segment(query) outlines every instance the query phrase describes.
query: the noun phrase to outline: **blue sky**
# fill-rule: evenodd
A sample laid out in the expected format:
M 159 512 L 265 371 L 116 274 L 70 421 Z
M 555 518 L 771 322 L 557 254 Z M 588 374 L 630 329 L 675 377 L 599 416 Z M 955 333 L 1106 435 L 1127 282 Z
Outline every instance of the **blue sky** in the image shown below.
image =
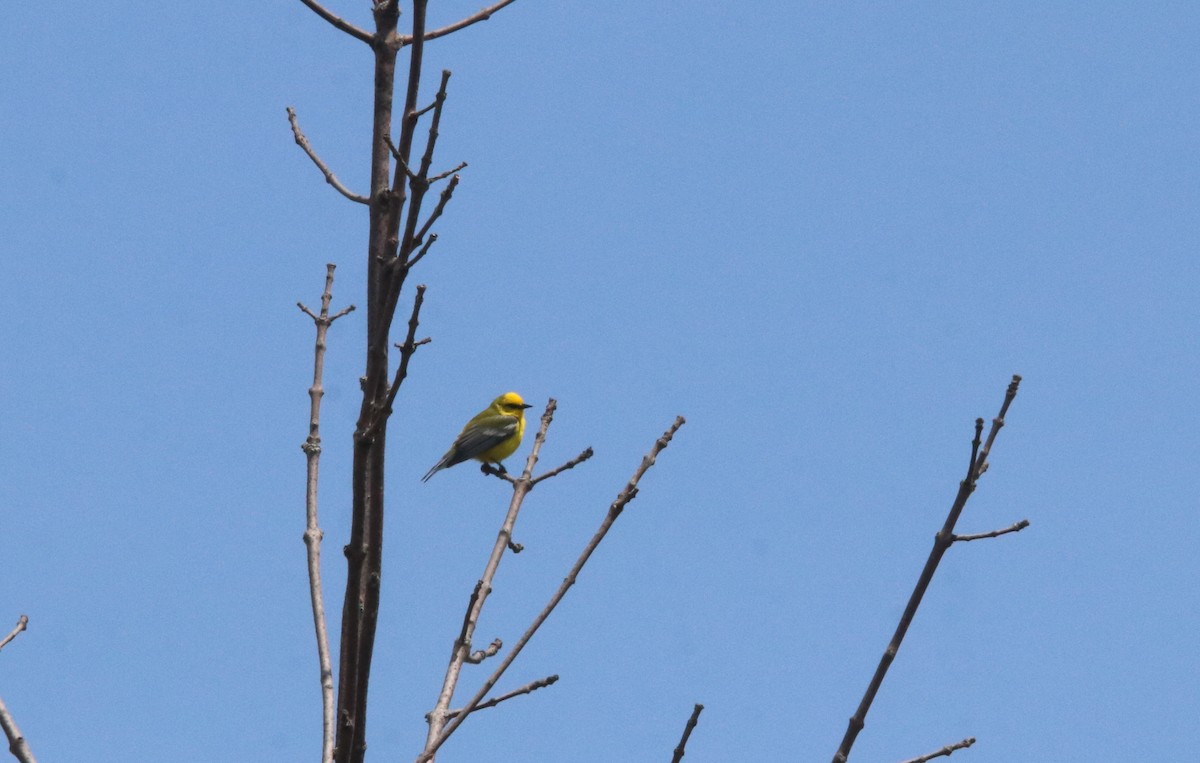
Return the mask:
M 695 701 L 706 705 L 686 760 L 829 760 L 891 633 L 966 466 L 973 419 L 995 415 L 1011 373 L 1026 379 L 959 530 L 981 532 L 1030 518 L 1024 533 L 951 548 L 860 736 L 852 761 L 897 761 L 975 735 L 963 761 L 1168 759 L 1198 745 L 1200 613 L 1195 435 L 1200 231 L 1200 8 L 1193 3 L 554 3 L 520 0 L 488 22 L 429 45 L 427 88 L 443 67 L 453 70 L 438 163 L 471 163 L 415 280 L 428 285 L 419 350 L 392 424 L 383 602 L 371 695 L 370 760 L 414 758 L 466 603 L 508 502 L 504 486 L 464 466 L 419 483 L 466 418 L 506 389 L 560 404 L 542 460 L 552 466 L 593 445 L 595 459 L 532 493 L 516 532 L 527 551 L 504 560 L 478 636 L 513 641 L 549 596 L 650 444 L 678 413 L 689 419 L 558 611 L 503 680 L 502 690 L 557 672 L 559 684 L 473 717 L 443 750 L 443 762 L 666 760 Z M 293 105 L 312 143 L 351 188 L 366 189 L 370 56 L 297 3 L 67 3 L 14 5 L 0 30 L 0 130 L 5 372 L 0 388 L 0 627 L 28 613 L 31 628 L 0 653 L 0 692 L 41 760 L 317 760 L 321 710 L 301 542 L 311 323 L 293 304 L 318 302 L 326 261 L 339 264 L 334 306 L 362 302 L 366 213 L 333 192 L 291 140 L 284 109 Z M 328 608 L 340 611 L 349 463 L 363 332 L 362 311 L 334 325 L 326 372 L 322 511 Z M 473 12 L 480 2 L 433 2 L 435 25 Z M 329 6 L 366 27 L 367 2 Z

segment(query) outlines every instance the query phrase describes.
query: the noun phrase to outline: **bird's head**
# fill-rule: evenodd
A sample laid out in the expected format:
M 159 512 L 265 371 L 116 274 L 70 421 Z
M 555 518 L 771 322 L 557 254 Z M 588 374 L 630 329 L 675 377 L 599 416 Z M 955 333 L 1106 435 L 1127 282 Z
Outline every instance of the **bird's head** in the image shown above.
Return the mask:
M 530 404 L 525 404 L 521 396 L 515 392 L 508 392 L 493 400 L 492 407 L 502 414 L 521 418 L 525 409 L 530 408 Z

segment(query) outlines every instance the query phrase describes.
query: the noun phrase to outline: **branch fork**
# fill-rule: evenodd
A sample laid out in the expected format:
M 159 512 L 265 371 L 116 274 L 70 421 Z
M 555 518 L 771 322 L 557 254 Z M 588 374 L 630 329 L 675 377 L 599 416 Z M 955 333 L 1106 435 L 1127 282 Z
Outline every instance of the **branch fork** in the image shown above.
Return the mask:
M 987 468 L 987 460 L 996 437 L 1003 426 L 1006 413 L 1016 395 L 1022 377 L 1014 375 L 1008 387 L 998 415 L 992 422 L 985 442 L 982 438 L 984 422 L 982 418 L 976 419 L 967 474 L 960 482 L 958 492 L 942 527 L 935 536 L 934 544 L 899 622 L 856 711 L 850 719 L 843 739 L 833 758 L 833 763 L 845 763 L 858 734 L 865 725 L 865 718 L 899 648 L 944 554 L 956 540 L 971 540 L 983 537 L 993 537 L 1022 529 L 1017 527 L 976 536 L 954 536 L 955 526 L 980 477 Z
M 624 488 L 610 506 L 598 529 L 549 601 L 483 684 L 463 707 L 453 712 L 449 710 L 449 704 L 458 683 L 466 647 L 483 607 L 501 557 L 511 538 L 511 532 L 524 498 L 533 487 L 532 473 L 556 407 L 556 400 L 550 399 L 542 419 L 534 444 L 521 477 L 515 479 L 504 477 L 513 484 L 513 496 L 508 513 L 499 533 L 483 577 L 478 582 L 470 600 L 462 631 L 456 642 L 442 690 L 435 707 L 427 716 L 429 727 L 425 748 L 416 759 L 416 763 L 429 763 L 438 750 L 470 714 L 488 703 L 484 699 L 572 587 L 580 572 L 627 504 L 636 496 L 638 482 L 686 420 L 679 416 L 654 444 Z M 576 463 L 587 459 L 581 454 Z M 565 471 L 566 464 L 554 472 Z

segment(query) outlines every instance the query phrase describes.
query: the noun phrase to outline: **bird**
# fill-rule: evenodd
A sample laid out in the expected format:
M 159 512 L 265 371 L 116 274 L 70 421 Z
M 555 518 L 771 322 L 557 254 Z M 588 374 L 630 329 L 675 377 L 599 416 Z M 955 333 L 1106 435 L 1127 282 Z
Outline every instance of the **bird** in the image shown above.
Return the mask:
M 422 478 L 422 482 L 428 481 L 434 473 L 473 458 L 484 464 L 496 463 L 502 473 L 506 471 L 501 461 L 511 455 L 520 445 L 525 427 L 524 411 L 530 407 L 517 392 L 508 392 L 494 399 L 488 407 L 470 419 L 447 452 Z

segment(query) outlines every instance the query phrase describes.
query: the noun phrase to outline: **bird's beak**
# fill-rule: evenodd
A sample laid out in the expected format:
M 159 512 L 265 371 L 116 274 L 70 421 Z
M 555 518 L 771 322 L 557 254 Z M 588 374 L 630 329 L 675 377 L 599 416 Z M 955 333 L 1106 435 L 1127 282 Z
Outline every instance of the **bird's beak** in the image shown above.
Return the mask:
M 522 404 L 522 408 L 524 409 L 528 409 L 532 407 L 534 407 L 530 404 Z

